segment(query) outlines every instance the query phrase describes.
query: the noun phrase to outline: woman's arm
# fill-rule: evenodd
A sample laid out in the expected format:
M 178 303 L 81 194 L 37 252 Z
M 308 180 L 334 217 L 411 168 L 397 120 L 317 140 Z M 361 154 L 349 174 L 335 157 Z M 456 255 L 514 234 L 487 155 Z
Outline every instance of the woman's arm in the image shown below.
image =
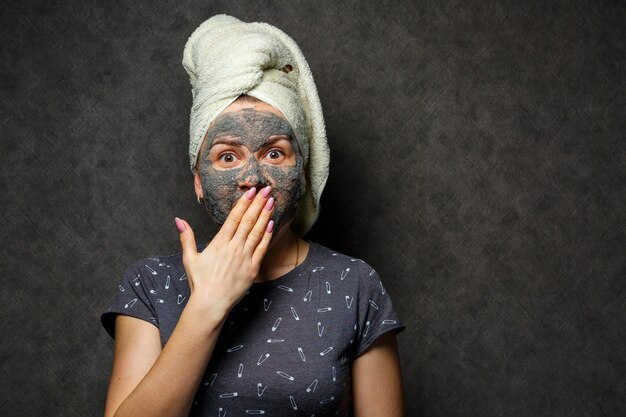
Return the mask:
M 372 417 L 376 416 L 403 417 L 403 404 L 402 387 L 396 333 L 390 330 L 381 336 L 360 356 L 352 363 L 352 382 L 354 413 L 354 417 Z
M 160 338 L 158 329 L 153 325 L 143 320 L 131 316 L 117 315 L 115 321 L 115 348 L 112 373 L 110 378 L 106 401 L 104 417 L 112 417 L 123 401 L 133 390 L 151 368 L 161 352 Z
M 185 308 L 175 329 L 162 352 L 158 329 L 151 324 L 133 317 L 118 315 L 116 320 L 114 364 L 106 402 L 105 417 L 138 416 L 187 416 L 201 379 L 212 353 L 224 319 L 225 314 L 206 312 L 206 309 L 194 302 L 192 297 Z

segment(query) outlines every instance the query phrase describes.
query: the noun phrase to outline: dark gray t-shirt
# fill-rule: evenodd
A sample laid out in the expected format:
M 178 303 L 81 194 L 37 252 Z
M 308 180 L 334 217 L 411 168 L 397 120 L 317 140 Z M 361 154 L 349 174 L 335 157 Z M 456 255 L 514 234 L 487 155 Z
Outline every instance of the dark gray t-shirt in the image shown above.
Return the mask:
M 227 317 L 210 361 L 197 392 L 190 416 L 230 416 L 253 415 L 278 416 L 352 416 L 352 403 L 350 370 L 353 360 L 363 353 L 380 335 L 391 330 L 399 332 L 405 328 L 393 308 L 391 300 L 375 270 L 363 261 L 333 251 L 310 241 L 310 249 L 305 260 L 286 275 L 265 283 L 255 283 Z M 148 321 L 159 328 L 162 346 L 167 343 L 191 294 L 182 262 L 181 252 L 173 255 L 145 258 L 132 263 L 124 272 L 115 295 L 102 312 L 101 321 L 108 333 L 114 338 L 115 315 L 124 314 Z M 197 250 L 202 251 L 207 244 L 200 244 Z

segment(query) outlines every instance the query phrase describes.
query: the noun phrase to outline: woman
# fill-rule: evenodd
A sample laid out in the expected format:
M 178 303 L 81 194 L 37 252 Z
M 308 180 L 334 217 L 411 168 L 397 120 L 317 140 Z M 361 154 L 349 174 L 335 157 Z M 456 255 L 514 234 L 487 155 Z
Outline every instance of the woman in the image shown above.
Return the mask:
M 319 208 L 319 199 L 328 174 L 328 150 L 318 95 L 307 64 L 294 41 L 278 29 L 264 23 L 246 23 L 222 14 L 206 21 L 192 34 L 185 48 L 183 64 L 191 78 L 194 101 L 191 113 L 190 161 L 198 203 L 202 201 L 219 230 L 210 243 L 197 245 L 190 224 L 176 217 L 183 252 L 179 254 L 141 259 L 126 268 L 117 292 L 102 314 L 102 323 L 115 340 L 115 355 L 104 416 L 268 415 L 345 416 L 402 416 L 402 392 L 395 334 L 404 329 L 376 272 L 362 260 L 352 258 L 300 238 L 315 222 Z

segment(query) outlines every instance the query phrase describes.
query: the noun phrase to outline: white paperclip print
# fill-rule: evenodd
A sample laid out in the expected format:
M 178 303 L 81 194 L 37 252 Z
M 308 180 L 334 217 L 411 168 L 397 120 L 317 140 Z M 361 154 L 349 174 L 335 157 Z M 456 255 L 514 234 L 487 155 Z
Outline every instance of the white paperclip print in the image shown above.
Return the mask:
M 205 386 L 212 386 L 214 382 L 217 377 L 217 375 L 219 374 L 215 373 L 211 375 L 204 383 Z
M 331 287 L 329 282 L 327 280 L 326 285 L 326 290 L 327 294 L 331 294 Z
M 219 407 L 218 412 L 218 417 L 226 417 L 226 413 L 225 411 L 222 415 L 223 409 L 222 407 Z
M 381 292 L 383 296 L 385 293 L 385 289 L 383 285 L 382 281 L 379 281 L 381 289 Z
M 303 349 L 301 347 L 297 347 L 299 348 L 297 349 L 300 356 L 302 360 L 302 361 L 306 362 L 306 360 L 305 356 L 303 352 Z
M 381 325 L 387 325 L 396 324 L 397 322 L 396 320 L 392 320 L 386 319 L 382 321 Z
M 369 300 L 369 304 L 374 308 L 377 310 L 380 308 L 378 306 L 374 301 L 370 300 Z
M 323 307 L 325 308 L 321 308 L 317 310 L 317 311 L 321 313 L 323 312 L 327 312 L 332 310 L 332 308 L 330 307 Z
M 135 286 L 139 286 L 140 285 L 140 281 L 139 279 L 141 275 L 139 274 L 137 274 L 135 278 L 132 279 L 134 280 L 132 280 Z
M 118 285 L 119 290 L 120 292 L 124 292 L 125 290 L 122 285 Z
M 270 354 L 268 353 L 264 354 L 262 354 L 257 362 L 257 365 L 259 365 L 261 364 L 270 357 Z
M 333 382 L 336 382 L 336 369 L 333 365 L 332 370 L 332 376 Z
M 263 410 L 246 410 L 246 414 L 253 415 L 261 415 L 265 414 L 265 411 Z
M 244 366 L 241 362 L 239 365 L 238 372 L 237 374 L 238 378 L 241 378 L 243 373 L 244 367 Z
M 331 397 L 326 399 L 325 399 L 321 401 L 320 400 L 320 405 L 323 405 L 333 401 L 334 400 L 334 396 Z
M 370 325 L 370 321 L 367 321 L 366 323 L 365 332 L 363 336 L 367 336 L 369 329 Z
M 319 379 L 315 379 L 307 388 L 306 391 L 307 393 L 311 392 L 315 392 L 316 386 L 317 388 L 318 380 Z
M 257 396 L 260 397 L 262 396 L 267 387 L 267 384 L 264 388 L 260 382 L 257 385 Z
M 219 398 L 228 398 L 237 397 L 238 395 L 238 393 L 237 392 L 233 392 L 231 393 L 224 393 L 219 395 Z
M 272 327 L 271 331 L 273 332 L 277 329 L 279 325 L 282 320 L 282 318 L 280 317 L 278 318 L 277 318 Z
M 269 339 L 268 338 L 267 343 L 280 343 L 284 342 L 284 339 Z
M 372 270 L 369 274 L 369 276 L 372 276 L 375 272 L 375 271 L 373 268 Z
M 317 326 L 319 338 L 320 336 L 321 338 L 324 331 L 324 326 L 321 325 L 321 322 L 318 322 Z
M 237 345 L 228 349 L 227 348 L 227 353 L 231 353 L 239 350 L 243 348 L 245 346 L 242 344 L 238 345 Z
M 179 277 L 179 281 L 182 281 L 187 279 L 186 273 L 184 273 L 180 276 L 182 277 Z
M 329 353 L 329 352 L 333 350 L 333 347 L 331 346 L 327 348 L 324 351 L 320 352 L 320 356 L 324 356 Z
M 163 304 L 164 302 L 164 300 L 162 299 L 157 299 L 155 300 L 157 304 L 158 303 Z
M 151 289 L 150 288 L 149 293 L 155 295 L 156 293 L 157 292 L 153 289 Z
M 267 300 L 269 299 L 264 298 L 264 310 L 267 312 L 269 310 L 272 300 Z
M 293 396 L 289 396 L 290 402 L 293 409 L 293 410 L 297 410 L 298 409 L 297 406 L 295 399 L 294 400 Z
M 303 297 L 303 301 L 305 301 L 306 302 L 311 300 L 312 292 L 310 289 L 306 294 L 304 298 Z
M 137 300 L 137 298 L 135 298 L 131 300 L 126 304 L 125 304 L 124 308 L 126 309 L 128 308 L 132 308 L 136 302 Z
M 282 371 L 277 371 L 276 373 L 282 377 L 291 381 L 294 381 L 294 377 L 290 376 L 290 375 Z
M 293 289 L 284 285 L 278 285 L 277 288 L 278 288 L 285 291 L 289 292 L 293 292 Z
M 171 279 L 170 275 L 167 275 L 165 287 L 166 290 L 170 288 L 170 283 Z
M 349 266 L 348 268 L 346 268 L 343 272 L 342 270 L 341 277 L 342 282 L 348 274 L 350 270 Z
M 291 307 L 291 311 L 293 316 L 296 321 L 299 321 L 300 320 L 298 315 L 295 309 L 293 308 L 295 307 Z
M 350 309 L 353 301 L 354 297 L 350 298 L 347 294 L 345 297 L 346 304 L 348 309 Z
M 341 359 L 341 364 L 345 364 L 347 360 L 346 354 L 344 354 L 346 353 L 342 354 Z
M 186 299 L 186 295 L 184 298 L 181 294 L 178 294 L 178 298 L 177 301 L 179 305 Z
M 322 266 L 318 267 L 317 267 L 312 270 L 313 273 L 315 273 L 315 272 L 323 270 L 325 268 Z
M 149 271 L 152 275 L 157 275 L 157 272 L 149 266 L 148 265 L 144 265 Z

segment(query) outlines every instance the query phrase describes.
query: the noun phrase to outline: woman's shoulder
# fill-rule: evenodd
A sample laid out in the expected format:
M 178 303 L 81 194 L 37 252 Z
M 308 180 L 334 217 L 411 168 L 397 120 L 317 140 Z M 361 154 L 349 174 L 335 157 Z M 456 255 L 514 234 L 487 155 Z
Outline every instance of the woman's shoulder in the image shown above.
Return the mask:
M 368 273 L 374 270 L 366 261 L 359 257 L 350 255 L 327 247 L 317 242 L 309 241 L 312 249 L 313 262 L 321 264 L 318 268 L 331 269 L 338 269 L 352 271 L 360 271 Z
M 139 258 L 131 262 L 127 267 L 148 267 L 154 269 L 155 267 L 159 268 L 166 267 L 166 268 L 174 266 L 182 266 L 182 250 L 177 252 L 170 252 L 169 254 L 155 255 L 148 256 L 143 258 Z M 198 253 L 203 250 L 206 245 L 205 243 L 201 244 L 196 244 Z
M 184 267 L 182 260 L 182 251 L 169 253 L 165 255 L 153 255 L 136 259 L 128 264 L 124 270 L 123 275 L 131 279 L 136 281 L 135 277 L 141 277 L 143 282 L 147 279 L 153 281 L 166 281 L 175 278 L 182 281 L 186 279 Z M 205 244 L 198 244 L 197 248 L 199 252 L 207 245 Z

